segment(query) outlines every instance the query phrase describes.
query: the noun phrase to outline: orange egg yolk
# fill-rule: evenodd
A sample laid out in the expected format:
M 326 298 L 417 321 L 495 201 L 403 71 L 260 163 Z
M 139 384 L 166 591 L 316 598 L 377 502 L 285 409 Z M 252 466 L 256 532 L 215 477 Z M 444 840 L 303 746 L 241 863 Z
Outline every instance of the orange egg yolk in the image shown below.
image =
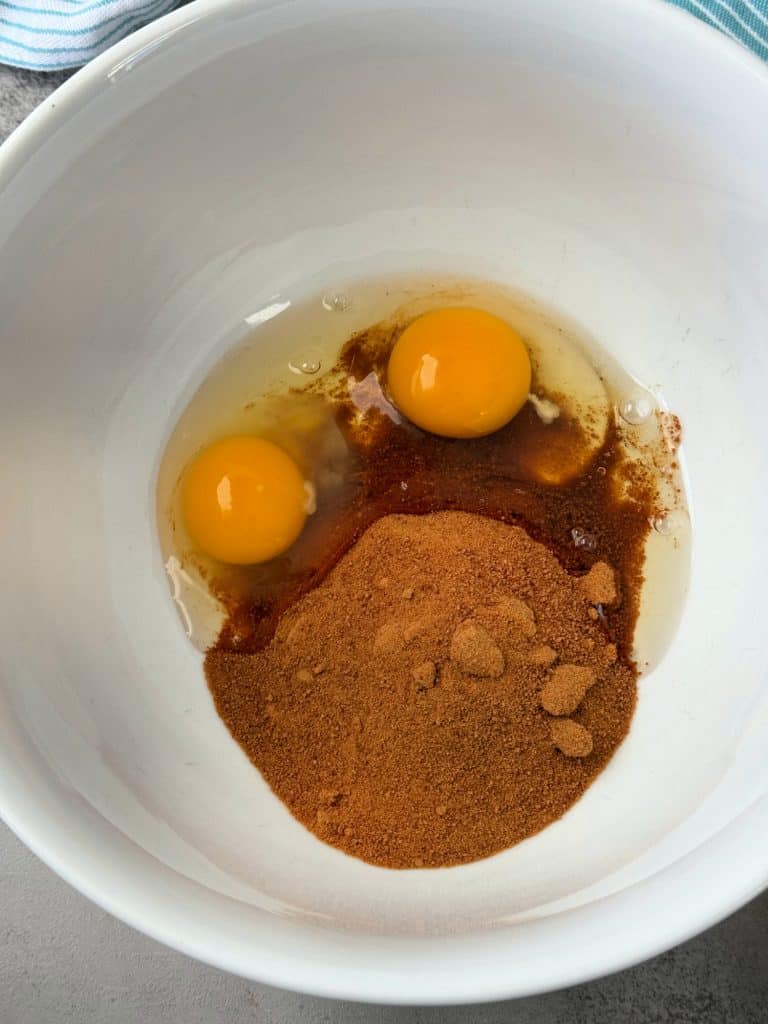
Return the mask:
M 388 389 L 398 409 L 416 425 L 433 434 L 457 438 L 480 437 L 496 431 L 516 415 L 526 401 L 531 386 L 531 365 L 527 349 L 519 336 L 506 322 L 489 313 L 475 308 L 446 308 L 427 313 L 414 320 L 400 335 L 390 355 L 387 373 Z
M 190 536 L 204 552 L 222 562 L 233 564 L 251 564 L 267 561 L 286 551 L 301 533 L 307 514 L 308 496 L 303 477 L 295 462 L 277 445 L 257 437 L 233 436 L 212 444 L 197 455 L 183 474 L 181 498 L 182 512 Z

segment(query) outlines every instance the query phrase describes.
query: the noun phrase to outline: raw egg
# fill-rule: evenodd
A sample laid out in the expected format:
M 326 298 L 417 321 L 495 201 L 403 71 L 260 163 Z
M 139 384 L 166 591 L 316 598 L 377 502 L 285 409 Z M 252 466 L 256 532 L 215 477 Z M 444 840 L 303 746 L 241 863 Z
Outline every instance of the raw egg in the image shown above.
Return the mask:
M 182 483 L 181 507 L 186 526 L 194 541 L 205 553 L 222 562 L 241 565 L 265 562 L 285 552 L 299 536 L 305 523 L 308 507 L 308 491 L 298 466 L 280 447 L 264 439 L 251 436 L 233 436 L 214 443 L 202 450 L 185 470 Z
M 394 346 L 388 363 L 387 382 L 393 400 L 400 411 L 416 425 L 433 434 L 456 438 L 480 437 L 498 430 L 514 417 L 526 402 L 531 383 L 531 364 L 527 349 L 519 335 L 503 320 L 479 308 L 441 308 L 419 316 L 401 334 Z

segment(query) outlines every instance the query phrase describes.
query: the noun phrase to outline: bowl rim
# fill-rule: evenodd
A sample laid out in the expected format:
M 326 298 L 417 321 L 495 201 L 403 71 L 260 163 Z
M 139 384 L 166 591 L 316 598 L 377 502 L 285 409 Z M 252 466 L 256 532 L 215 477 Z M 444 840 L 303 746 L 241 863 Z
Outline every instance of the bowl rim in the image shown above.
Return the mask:
M 637 964 L 697 934 L 737 910 L 768 885 L 768 861 L 763 852 L 768 830 L 768 797 L 761 797 L 717 834 L 663 870 L 595 903 L 622 905 L 631 890 L 641 889 L 656 905 L 652 928 L 629 915 L 632 926 L 619 942 L 610 933 L 590 937 L 567 964 L 550 965 L 523 978 L 507 972 L 505 942 L 499 938 L 494 963 L 471 976 L 456 977 L 455 962 L 440 966 L 433 957 L 421 963 L 418 971 L 401 972 L 394 987 L 392 969 L 377 970 L 375 949 L 358 961 L 336 962 L 333 971 L 276 951 L 262 958 L 257 948 L 247 958 L 217 937 L 206 939 L 206 932 L 190 927 L 196 915 L 179 913 L 177 898 L 154 892 L 150 900 L 136 900 L 117 867 L 105 863 L 98 874 L 82 859 L 61 853 L 63 826 L 30 811 L 8 781 L 0 778 L 0 818 L 55 873 L 108 913 L 166 945 L 203 962 L 254 981 L 319 996 L 388 1004 L 453 1005 L 530 996 L 591 980 Z M 94 96 L 110 88 L 109 70 L 141 58 L 144 52 L 161 50 L 182 28 L 242 9 L 257 12 L 290 4 L 295 0 L 199 0 L 169 13 L 112 46 L 61 84 L 11 133 L 0 148 L 0 195 L 37 150 Z M 674 30 L 711 68 L 727 59 L 753 78 L 757 88 L 768 88 L 768 66 L 738 42 L 666 0 L 625 0 L 623 16 L 644 20 L 658 34 Z M 609 9 L 609 0 L 583 0 L 580 17 L 597 20 Z M 569 0 L 550 0 L 551 10 L 565 9 Z M 427 6 L 430 0 L 408 0 L 411 7 Z M 739 871 L 726 870 L 738 860 Z M 481 0 L 490 8 L 495 0 Z

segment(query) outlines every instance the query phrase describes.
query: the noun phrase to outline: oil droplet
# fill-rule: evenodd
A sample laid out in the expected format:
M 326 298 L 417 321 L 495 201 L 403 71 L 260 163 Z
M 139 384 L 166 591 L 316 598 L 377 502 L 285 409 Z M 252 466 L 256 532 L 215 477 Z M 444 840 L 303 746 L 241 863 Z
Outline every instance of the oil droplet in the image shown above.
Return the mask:
M 351 307 L 351 300 L 348 295 L 342 292 L 334 292 L 324 296 L 322 299 L 322 304 L 325 309 L 332 312 L 345 312 Z
M 676 525 L 674 514 L 670 514 L 654 517 L 651 521 L 652 528 L 659 534 L 663 536 L 670 536 L 675 533 Z
M 596 538 L 591 534 L 584 531 L 578 528 L 572 528 L 571 533 L 573 541 L 575 547 L 584 549 L 590 551 L 594 551 L 597 546 Z
M 639 394 L 628 397 L 619 404 L 619 414 L 622 419 L 629 424 L 634 426 L 641 425 L 649 419 L 654 410 L 654 402 L 646 395 Z
M 318 373 L 321 367 L 321 361 L 315 357 L 310 356 L 289 361 L 288 366 L 290 371 L 296 374 L 312 375 Z

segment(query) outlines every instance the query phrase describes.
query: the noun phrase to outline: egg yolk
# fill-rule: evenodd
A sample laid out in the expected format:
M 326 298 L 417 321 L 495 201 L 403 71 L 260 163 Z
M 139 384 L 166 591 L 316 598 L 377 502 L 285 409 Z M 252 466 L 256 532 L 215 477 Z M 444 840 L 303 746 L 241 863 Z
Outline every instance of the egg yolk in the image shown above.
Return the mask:
M 457 438 L 480 437 L 496 431 L 516 415 L 527 400 L 531 382 L 531 366 L 527 349 L 518 334 L 502 320 L 487 312 L 472 308 L 446 308 L 427 313 L 414 320 L 399 337 L 390 356 L 387 374 L 389 391 L 398 409 L 416 425 L 433 434 Z
M 257 437 L 233 436 L 212 444 L 197 455 L 183 474 L 181 498 L 182 512 L 189 533 L 203 551 L 222 562 L 233 564 L 252 564 L 266 561 L 286 551 L 300 534 L 306 519 L 308 498 L 303 477 L 294 461 L 277 445 Z

